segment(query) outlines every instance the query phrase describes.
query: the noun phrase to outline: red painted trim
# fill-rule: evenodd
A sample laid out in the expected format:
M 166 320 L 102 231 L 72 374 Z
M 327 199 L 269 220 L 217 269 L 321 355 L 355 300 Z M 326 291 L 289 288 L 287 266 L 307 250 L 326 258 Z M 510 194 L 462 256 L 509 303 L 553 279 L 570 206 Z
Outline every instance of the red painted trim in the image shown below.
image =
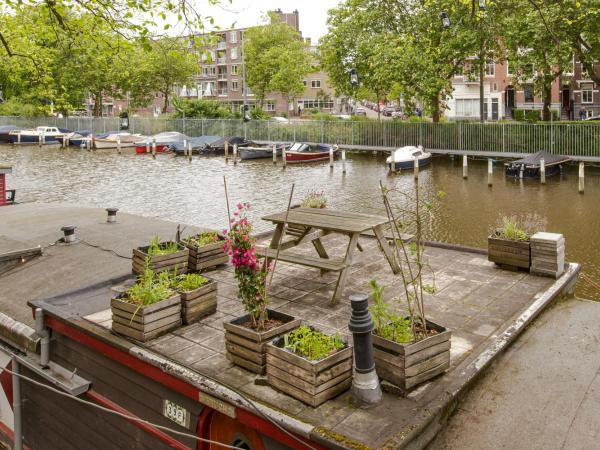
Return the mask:
M 307 439 L 297 436 L 302 442 L 306 442 L 308 445 L 303 445 L 296 440 L 292 438 L 277 427 L 273 423 L 245 410 L 237 409 L 237 415 L 236 419 L 241 423 L 251 427 L 267 435 L 289 447 L 298 450 L 308 450 L 309 447 L 319 450 L 325 450 L 325 448 Z
M 210 425 L 214 410 L 208 407 L 204 407 L 198 419 L 197 430 L 197 434 L 198 436 L 206 439 L 210 439 Z M 210 450 L 210 443 L 206 442 L 198 441 L 196 450 Z
M 14 431 L 7 426 L 7 425 L 2 422 L 0 422 L 0 441 L 7 443 L 12 447 L 14 446 Z M 26 450 L 30 450 L 29 447 L 24 444 L 23 445 L 23 449 Z
M 180 379 L 166 373 L 157 367 L 136 358 L 128 353 L 72 327 L 51 316 L 45 315 L 45 325 L 68 337 L 141 374 L 172 389 L 177 392 L 198 402 L 200 390 L 192 386 Z M 282 431 L 271 422 L 243 409 L 236 407 L 236 419 L 242 423 L 251 427 L 292 448 L 299 450 L 307 450 L 307 447 L 302 445 Z M 324 448 L 308 440 L 300 438 L 314 448 L 319 450 Z M 210 416 L 206 417 L 206 422 L 210 425 Z
M 0 372 L 0 384 L 12 408 L 13 405 L 13 394 L 12 379 L 12 375 L 5 371 Z M 5 368 L 12 372 L 12 359 Z
M 180 450 L 192 450 L 192 449 L 166 433 L 150 425 L 137 421 L 129 419 L 124 419 L 126 420 L 147 433 L 155 437 L 172 448 Z M 93 400 L 95 402 L 102 406 L 121 413 L 137 417 L 129 411 L 123 408 L 102 395 L 90 389 L 86 392 L 86 396 Z

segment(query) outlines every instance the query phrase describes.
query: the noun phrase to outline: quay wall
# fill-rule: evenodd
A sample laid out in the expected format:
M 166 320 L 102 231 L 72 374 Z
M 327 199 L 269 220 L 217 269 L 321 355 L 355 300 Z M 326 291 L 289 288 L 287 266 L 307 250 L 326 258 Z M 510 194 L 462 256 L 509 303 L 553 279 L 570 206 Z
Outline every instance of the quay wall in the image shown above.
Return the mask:
M 600 161 L 600 123 L 587 122 L 575 123 L 518 123 L 496 122 L 481 123 L 465 122 L 432 123 L 428 122 L 364 121 L 345 120 L 323 121 L 295 120 L 285 123 L 263 120 L 245 122 L 235 119 L 180 119 L 131 117 L 128 132 L 149 135 L 167 131 L 178 131 L 192 137 L 204 135 L 231 136 L 243 136 L 251 140 L 271 142 L 291 141 L 335 143 L 347 149 L 375 151 L 386 151 L 406 145 L 419 145 L 438 152 L 487 156 L 494 155 L 508 157 L 536 152 L 542 150 L 587 161 Z M 89 130 L 95 133 L 103 133 L 119 130 L 121 119 L 110 117 L 70 117 L 66 118 L 50 117 L 29 118 L 0 116 L 0 125 L 17 125 L 25 128 L 41 125 L 55 126 L 75 130 Z

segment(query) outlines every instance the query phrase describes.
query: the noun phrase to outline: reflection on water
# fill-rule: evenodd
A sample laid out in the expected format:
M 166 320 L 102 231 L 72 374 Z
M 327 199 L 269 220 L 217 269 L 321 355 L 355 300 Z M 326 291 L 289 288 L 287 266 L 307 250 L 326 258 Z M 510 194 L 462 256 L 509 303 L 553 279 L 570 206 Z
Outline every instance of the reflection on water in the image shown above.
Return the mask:
M 187 159 L 158 154 L 156 161 L 146 155 L 122 155 L 50 148 L 0 146 L 0 163 L 14 165 L 13 174 L 8 180 L 9 188 L 16 188 L 19 202 L 64 202 L 83 206 L 118 207 L 123 211 L 185 223 L 217 228 L 226 227 L 227 217 L 222 178 L 226 175 L 231 203 L 252 201 L 254 218 L 285 208 L 292 182 L 296 185 L 296 201 L 312 190 L 323 190 L 328 197 L 330 207 L 369 213 L 384 213 L 378 188 L 380 180 L 389 185 L 393 184 L 405 190 L 412 190 L 415 184 L 411 172 L 389 177 L 383 158 L 366 155 L 348 155 L 346 176 L 342 174 L 340 161 L 332 172 L 326 163 L 290 165 L 284 170 L 269 160 L 241 162 L 236 166 L 219 157 Z M 420 178 L 423 193 L 433 194 L 442 189 L 447 195 L 436 207 L 435 220 L 429 233 L 431 239 L 485 248 L 487 233 L 501 215 L 524 212 L 536 212 L 547 219 L 549 231 L 562 232 L 566 237 L 568 259 L 582 263 L 587 274 L 600 281 L 600 169 L 586 168 L 586 190 L 584 196 L 577 193 L 577 167 L 568 167 L 561 177 L 550 178 L 544 187 L 537 182 L 505 179 L 499 164 L 495 169 L 493 187 L 487 187 L 486 161 L 469 161 L 469 179 L 462 179 L 462 160 L 436 157 L 431 168 L 422 171 Z M 600 293 L 580 282 L 578 295 L 600 300 Z M 268 225 L 256 219 L 257 231 L 268 229 Z

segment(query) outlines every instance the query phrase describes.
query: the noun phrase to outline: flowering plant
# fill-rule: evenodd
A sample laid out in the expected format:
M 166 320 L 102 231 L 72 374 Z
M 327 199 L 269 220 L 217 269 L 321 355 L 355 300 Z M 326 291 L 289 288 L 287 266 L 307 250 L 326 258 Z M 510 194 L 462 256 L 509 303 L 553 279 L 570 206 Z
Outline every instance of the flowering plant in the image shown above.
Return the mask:
M 231 257 L 231 261 L 235 269 L 235 277 L 238 281 L 239 293 L 244 305 L 252 320 L 252 329 L 263 330 L 267 318 L 266 278 L 271 266 L 264 260 L 258 261 L 255 252 L 255 240 L 252 236 L 252 226 L 246 214 L 252 206 L 248 203 L 237 203 L 237 209 L 234 213 L 234 217 L 230 222 L 230 230 L 224 232 L 226 236 L 224 249 Z

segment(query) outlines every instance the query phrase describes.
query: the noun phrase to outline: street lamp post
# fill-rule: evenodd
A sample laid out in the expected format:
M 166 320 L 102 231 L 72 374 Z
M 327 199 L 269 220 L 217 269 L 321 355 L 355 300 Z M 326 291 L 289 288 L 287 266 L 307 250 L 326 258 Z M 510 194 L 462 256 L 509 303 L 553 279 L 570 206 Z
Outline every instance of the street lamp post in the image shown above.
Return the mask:
M 359 84 L 359 78 L 357 70 L 353 67 L 350 72 L 350 83 L 352 87 L 353 91 L 353 98 L 354 102 L 356 101 L 355 96 L 356 98 L 356 89 Z M 351 111 L 351 115 L 355 114 L 354 113 L 354 108 L 352 108 Z

